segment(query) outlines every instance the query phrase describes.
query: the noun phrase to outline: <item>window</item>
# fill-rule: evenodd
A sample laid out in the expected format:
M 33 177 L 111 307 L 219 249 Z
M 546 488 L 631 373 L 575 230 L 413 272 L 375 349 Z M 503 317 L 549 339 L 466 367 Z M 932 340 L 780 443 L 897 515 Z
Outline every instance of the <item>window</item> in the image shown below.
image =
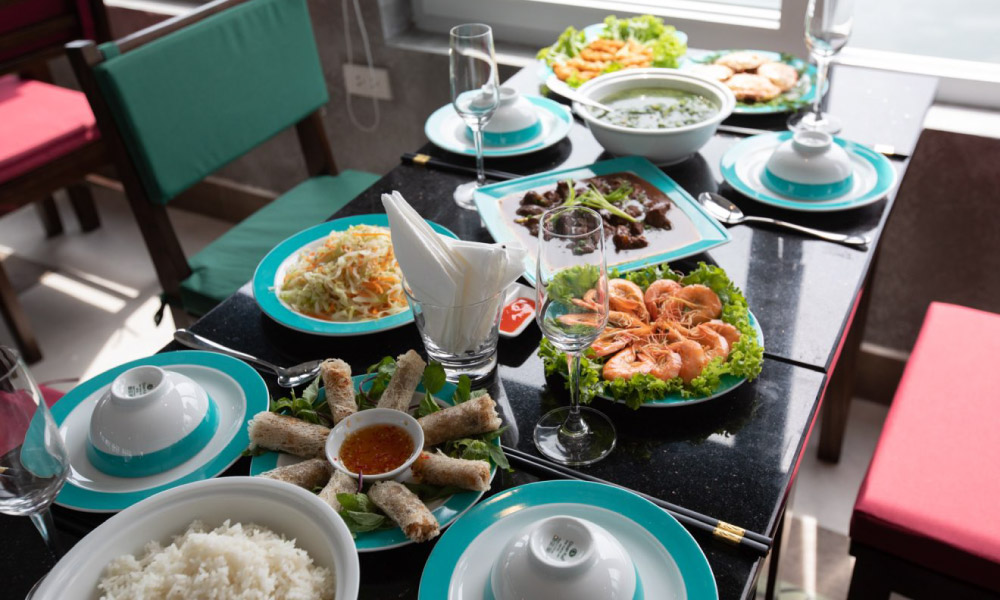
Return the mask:
M 476 21 L 492 24 L 499 45 L 516 44 L 526 53 L 550 44 L 558 33 L 570 25 L 578 27 L 601 21 L 607 14 L 656 14 L 688 35 L 690 47 L 710 49 L 735 48 L 757 48 L 806 55 L 803 37 L 806 0 L 409 0 L 411 21 L 420 31 L 442 33 L 457 23 Z M 1000 46 L 992 42 L 1000 27 L 1000 3 L 995 0 L 856 0 L 854 29 L 850 41 L 834 61 L 841 63 L 941 77 L 938 101 L 1000 109 Z M 408 0 L 380 0 L 384 5 L 399 4 Z

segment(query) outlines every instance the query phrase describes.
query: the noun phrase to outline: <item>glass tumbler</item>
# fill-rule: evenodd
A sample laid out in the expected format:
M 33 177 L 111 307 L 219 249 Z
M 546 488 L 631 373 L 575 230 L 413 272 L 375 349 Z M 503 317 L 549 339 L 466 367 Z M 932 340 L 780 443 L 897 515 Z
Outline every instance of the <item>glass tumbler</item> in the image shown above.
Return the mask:
M 430 360 L 442 363 L 449 381 L 456 381 L 463 373 L 475 381 L 483 379 L 494 370 L 497 360 L 498 327 L 506 293 L 506 289 L 480 302 L 453 306 L 444 306 L 422 301 L 414 296 L 411 289 L 404 285 L 407 300 L 414 314 L 415 321 Z

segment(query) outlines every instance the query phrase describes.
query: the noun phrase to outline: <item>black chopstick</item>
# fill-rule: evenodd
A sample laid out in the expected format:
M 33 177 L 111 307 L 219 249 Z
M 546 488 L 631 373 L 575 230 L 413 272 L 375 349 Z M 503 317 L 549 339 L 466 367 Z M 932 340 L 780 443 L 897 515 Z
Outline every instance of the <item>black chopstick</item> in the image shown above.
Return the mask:
M 401 162 L 406 164 L 462 174 L 476 175 L 476 168 L 454 163 L 424 154 L 414 153 L 404 153 L 401 157 Z M 484 169 L 485 176 L 489 179 L 500 181 L 515 179 L 522 176 L 507 172 L 488 169 Z
M 517 463 L 529 470 L 535 470 L 555 478 L 583 480 L 622 488 L 652 502 L 669 513 L 680 522 L 690 527 L 710 533 L 715 537 L 732 544 L 750 548 L 764 555 L 768 553 L 773 542 L 772 538 L 745 529 L 654 497 L 625 487 L 545 460 L 506 446 L 501 447 L 511 462 Z

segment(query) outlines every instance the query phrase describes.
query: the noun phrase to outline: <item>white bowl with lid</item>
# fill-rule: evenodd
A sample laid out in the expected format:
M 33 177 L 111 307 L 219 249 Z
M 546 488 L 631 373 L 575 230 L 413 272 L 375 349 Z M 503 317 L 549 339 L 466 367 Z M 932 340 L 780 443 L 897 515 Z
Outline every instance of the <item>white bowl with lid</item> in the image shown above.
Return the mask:
M 541 120 L 535 106 L 512 87 L 500 87 L 498 92 L 499 96 L 499 104 L 493 116 L 483 128 L 483 143 L 487 146 L 500 147 L 524 144 L 538 137 L 542 132 Z M 473 134 L 471 128 L 466 126 L 466 135 L 471 141 Z
M 634 564 L 624 547 L 610 532 L 588 520 L 569 516 L 553 516 L 531 524 L 512 537 L 498 557 L 491 572 L 489 586 L 495 600 L 551 600 L 555 598 L 573 598 L 577 600 L 640 600 L 643 594 Z
M 761 182 L 770 190 L 785 196 L 803 200 L 826 201 L 842 196 L 851 190 L 853 183 L 853 166 L 847 153 L 830 134 L 819 131 L 796 131 L 791 138 L 778 145 L 766 163 L 761 175 Z
M 144 477 L 164 472 L 186 462 L 208 444 L 219 426 L 219 410 L 202 386 L 186 375 L 150 365 L 141 365 L 125 371 L 115 378 L 105 393 L 96 403 L 90 420 L 86 451 L 89 460 L 100 471 L 119 477 Z

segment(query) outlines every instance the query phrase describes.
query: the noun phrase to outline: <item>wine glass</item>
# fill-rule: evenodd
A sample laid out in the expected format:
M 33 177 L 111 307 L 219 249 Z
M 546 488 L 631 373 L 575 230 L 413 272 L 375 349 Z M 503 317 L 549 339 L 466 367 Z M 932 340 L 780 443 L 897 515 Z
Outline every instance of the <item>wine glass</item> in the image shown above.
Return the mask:
M 492 30 L 489 26 L 482 24 L 464 24 L 453 27 L 450 32 L 449 60 L 450 64 L 450 83 L 452 103 L 457 113 L 472 131 L 475 146 L 477 175 L 476 180 L 458 186 L 454 193 L 455 202 L 464 209 L 474 209 L 473 196 L 475 189 L 486 184 L 483 161 L 483 129 L 496 111 L 499 104 L 499 89 Z
M 817 72 L 813 104 L 808 110 L 797 113 L 789 119 L 788 126 L 792 131 L 805 130 L 821 131 L 834 135 L 842 129 L 842 122 L 837 117 L 821 112 L 821 104 L 830 62 L 833 56 L 838 53 L 847 42 L 851 32 L 853 19 L 854 0 L 809 0 L 806 13 L 805 28 L 805 41 L 811 57 L 817 63 Z
M 554 346 L 566 354 L 571 406 L 558 408 L 545 414 L 536 425 L 534 435 L 536 447 L 546 457 L 560 463 L 570 465 L 587 465 L 602 459 L 614 448 L 616 437 L 615 427 L 606 416 L 594 409 L 580 406 L 580 362 L 583 351 L 595 341 L 606 325 L 608 317 L 608 295 L 603 220 L 597 212 L 581 206 L 556 207 L 542 214 L 539 223 L 536 283 L 538 312 L 535 317 L 543 333 Z
M 54 526 L 49 507 L 62 487 L 68 473 L 68 456 L 58 429 L 35 382 L 16 352 L 0 345 L 0 512 L 16 516 L 29 515 L 50 551 L 58 557 L 59 550 L 54 538 Z

